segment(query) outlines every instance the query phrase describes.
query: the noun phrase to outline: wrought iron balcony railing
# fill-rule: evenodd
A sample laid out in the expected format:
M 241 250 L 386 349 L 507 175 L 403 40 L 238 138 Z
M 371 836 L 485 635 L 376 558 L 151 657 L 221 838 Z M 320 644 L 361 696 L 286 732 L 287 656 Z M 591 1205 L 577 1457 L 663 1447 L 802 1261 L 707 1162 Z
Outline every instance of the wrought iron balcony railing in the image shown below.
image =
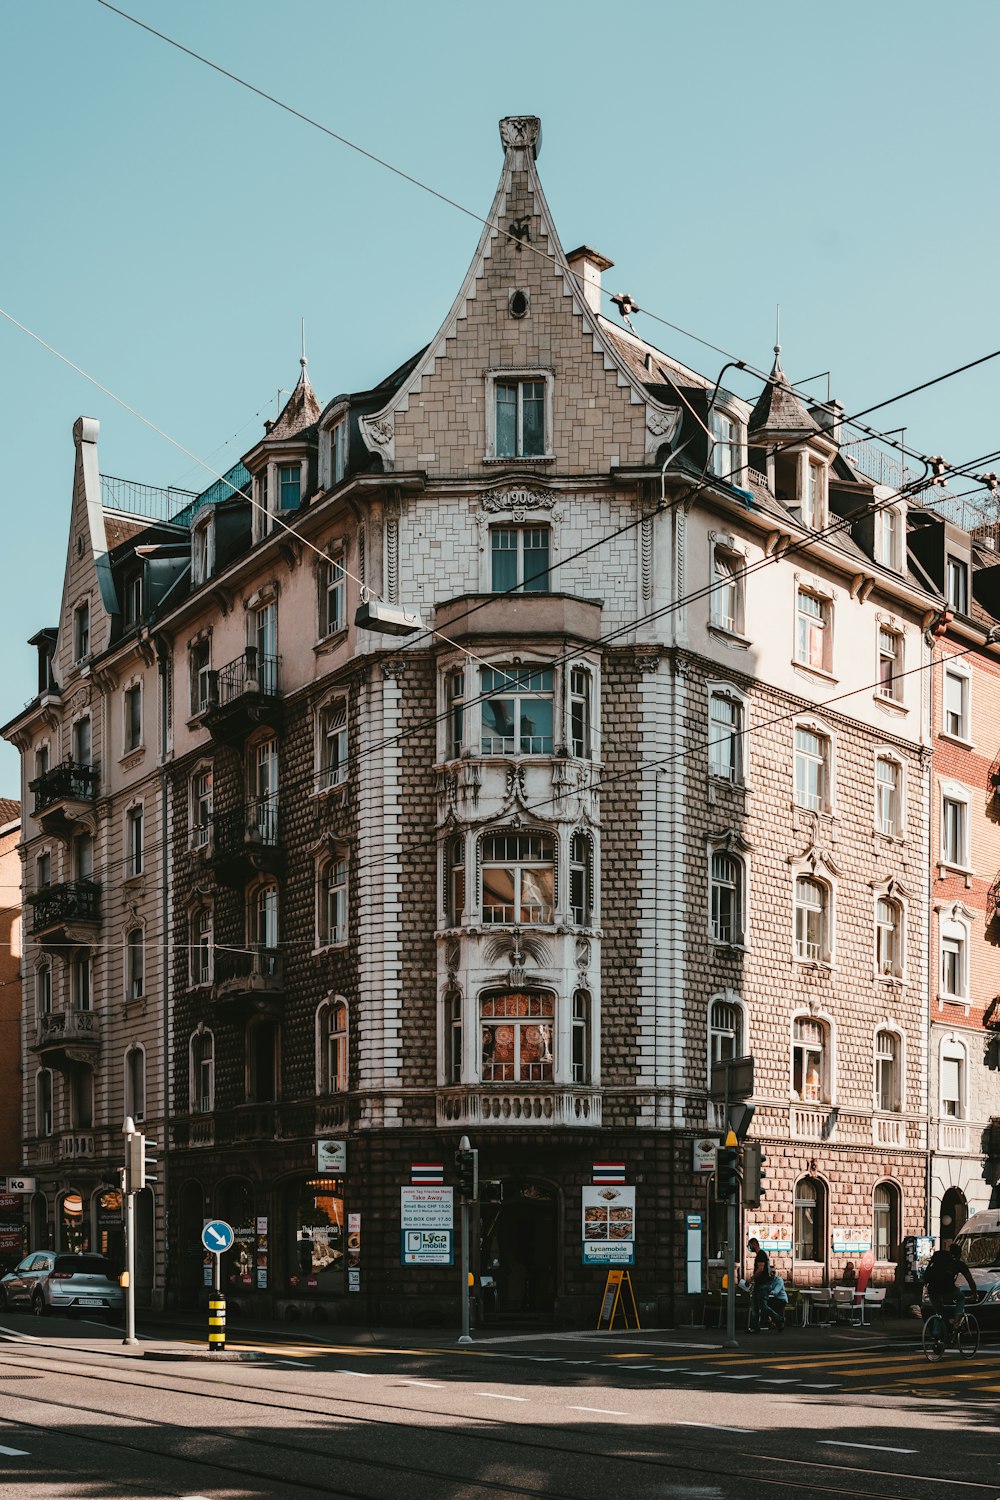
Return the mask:
M 60 923 L 84 922 L 95 923 L 100 921 L 100 885 L 92 881 L 76 881 L 51 885 L 29 895 L 28 900 L 33 907 L 32 932 L 36 933 Z
M 238 950 L 216 947 L 214 971 L 216 985 L 232 990 L 244 983 L 248 989 L 280 989 L 283 985 L 283 955 L 279 949 L 255 944 L 246 949 Z
M 213 815 L 209 839 L 214 855 L 222 858 L 266 848 L 277 848 L 280 843 L 279 810 L 277 796 L 253 799 L 235 809 Z
M 256 646 L 247 646 L 240 656 L 223 667 L 209 673 L 207 707 L 210 712 L 235 704 L 247 696 L 276 698 L 279 694 L 280 657 L 260 655 Z
M 93 802 L 97 794 L 99 775 L 97 767 L 67 759 L 29 782 L 29 789 L 35 794 L 34 811 L 36 815 L 54 804 L 66 801 L 83 802 Z

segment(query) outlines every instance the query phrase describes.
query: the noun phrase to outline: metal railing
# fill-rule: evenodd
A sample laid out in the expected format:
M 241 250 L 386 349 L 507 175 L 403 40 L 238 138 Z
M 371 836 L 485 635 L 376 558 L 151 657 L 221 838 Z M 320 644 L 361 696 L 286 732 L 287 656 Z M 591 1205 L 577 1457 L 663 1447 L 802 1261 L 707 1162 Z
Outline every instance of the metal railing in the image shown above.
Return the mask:
M 91 802 L 96 798 L 99 778 L 98 768 L 68 759 L 55 766 L 29 782 L 29 789 L 35 796 L 34 811 L 36 815 L 52 805 L 65 800 Z
M 172 487 L 161 487 L 104 474 L 100 474 L 101 503 L 104 508 L 152 520 L 166 521 L 171 520 L 197 498 L 197 492 Z
M 209 710 L 228 706 L 249 695 L 271 697 L 278 697 L 280 657 L 260 656 L 256 647 L 248 646 L 240 656 L 223 667 L 208 674 L 208 699 L 207 706 Z
M 278 800 L 276 796 L 254 799 L 234 809 L 213 815 L 209 834 L 205 841 L 211 843 L 214 857 L 225 858 L 262 848 L 277 848 L 280 843 L 280 830 Z
M 74 881 L 49 886 L 28 896 L 28 901 L 33 906 L 32 932 L 36 933 L 59 922 L 77 921 L 96 922 L 100 921 L 100 885 L 91 881 Z
M 284 983 L 283 964 L 283 953 L 278 949 L 255 944 L 244 950 L 236 950 L 216 947 L 214 971 L 216 984 L 234 987 L 243 981 L 251 988 L 281 989 Z

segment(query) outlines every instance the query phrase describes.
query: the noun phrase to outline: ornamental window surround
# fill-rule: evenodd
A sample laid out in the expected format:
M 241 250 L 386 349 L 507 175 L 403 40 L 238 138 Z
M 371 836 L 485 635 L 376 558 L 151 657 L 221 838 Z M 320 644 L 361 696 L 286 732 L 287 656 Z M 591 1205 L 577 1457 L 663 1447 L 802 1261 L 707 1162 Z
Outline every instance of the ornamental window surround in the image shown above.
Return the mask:
M 805 1103 L 828 1103 L 831 1096 L 831 1082 L 830 1029 L 824 1020 L 811 1015 L 794 1017 L 792 1029 L 792 1056 L 791 1089 L 793 1098 Z
M 745 781 L 746 728 L 746 699 L 730 686 L 711 687 L 709 692 L 708 747 L 709 773 L 737 785 Z
M 553 751 L 553 704 L 554 674 L 551 667 L 532 665 L 481 669 L 481 750 L 483 755 L 551 755 Z
M 504 990 L 489 990 L 480 995 L 481 1078 L 483 1083 L 551 1083 L 554 1077 L 555 995 L 550 991 L 509 992 Z
M 489 371 L 486 376 L 486 408 L 487 424 L 485 462 L 552 460 L 553 377 L 551 372 L 537 369 L 513 369 Z
M 942 703 L 941 734 L 968 743 L 971 739 L 971 696 L 972 680 L 971 673 L 965 664 L 947 662 L 943 669 L 941 695 Z
M 539 832 L 499 832 L 483 835 L 481 842 L 482 919 L 485 924 L 528 925 L 551 924 L 554 918 L 555 878 L 554 840 L 552 836 Z
M 547 592 L 551 588 L 549 577 L 551 532 L 548 524 L 504 524 L 490 527 L 491 591 L 500 593 L 526 592 Z

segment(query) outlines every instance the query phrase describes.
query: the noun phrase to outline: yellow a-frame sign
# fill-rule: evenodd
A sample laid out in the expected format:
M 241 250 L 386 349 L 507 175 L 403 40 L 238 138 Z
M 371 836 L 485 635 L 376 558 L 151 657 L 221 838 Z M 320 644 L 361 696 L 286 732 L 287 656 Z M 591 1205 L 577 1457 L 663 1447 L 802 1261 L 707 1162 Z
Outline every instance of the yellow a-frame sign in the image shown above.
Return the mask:
M 627 1330 L 640 1328 L 639 1317 L 629 1272 L 618 1268 L 612 1268 L 608 1272 L 597 1328 L 602 1331 L 612 1331 L 619 1307 Z M 632 1321 L 630 1323 L 630 1308 Z

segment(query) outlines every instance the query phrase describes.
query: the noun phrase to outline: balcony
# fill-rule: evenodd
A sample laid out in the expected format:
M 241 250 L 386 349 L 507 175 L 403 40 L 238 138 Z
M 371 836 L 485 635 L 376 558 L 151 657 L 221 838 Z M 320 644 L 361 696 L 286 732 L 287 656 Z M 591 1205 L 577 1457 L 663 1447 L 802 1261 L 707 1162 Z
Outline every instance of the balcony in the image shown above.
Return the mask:
M 233 1012 L 240 1018 L 255 1014 L 279 1015 L 285 991 L 282 954 L 280 950 L 253 944 L 247 949 L 216 948 L 214 956 L 214 981 L 212 994 L 215 1005 Z
M 942 1153 L 967 1153 L 970 1149 L 970 1132 L 968 1124 L 940 1121 L 938 1127 L 938 1151 Z
M 284 863 L 284 851 L 281 845 L 279 811 L 276 797 L 254 799 L 234 809 L 213 816 L 207 845 L 199 851 L 213 868 L 220 882 L 239 889 L 253 873 L 278 874 Z
M 98 767 L 85 765 L 69 759 L 52 768 L 30 782 L 28 787 L 34 794 L 34 815 L 45 834 L 68 838 L 92 815 L 99 779 Z
M 790 1134 L 793 1139 L 818 1142 L 832 1140 L 835 1136 L 837 1121 L 836 1112 L 826 1106 L 814 1107 L 793 1105 L 790 1110 Z
M 602 1095 L 596 1090 L 556 1086 L 551 1088 L 530 1088 L 505 1090 L 477 1088 L 458 1088 L 437 1091 L 437 1123 L 440 1127 L 463 1125 L 495 1125 L 505 1127 L 553 1127 L 599 1128 L 602 1122 Z
M 102 1043 L 101 1017 L 92 1010 L 71 1009 L 47 1014 L 41 1017 L 37 1024 L 31 1050 L 40 1055 L 46 1065 L 62 1068 L 77 1063 L 92 1063 Z
M 207 702 L 202 719 L 216 743 L 236 745 L 257 728 L 264 727 L 279 729 L 282 721 L 282 703 L 280 693 L 280 657 L 261 656 L 256 647 L 248 646 L 240 656 L 222 668 L 208 674 Z
M 92 942 L 101 919 L 101 886 L 93 881 L 74 881 L 47 886 L 27 897 L 32 909 L 31 935 L 40 941 L 43 947 L 50 949 L 86 945 Z
M 875 1146 L 901 1147 L 906 1145 L 906 1121 L 899 1115 L 875 1115 L 872 1122 L 873 1132 L 873 1142 Z

